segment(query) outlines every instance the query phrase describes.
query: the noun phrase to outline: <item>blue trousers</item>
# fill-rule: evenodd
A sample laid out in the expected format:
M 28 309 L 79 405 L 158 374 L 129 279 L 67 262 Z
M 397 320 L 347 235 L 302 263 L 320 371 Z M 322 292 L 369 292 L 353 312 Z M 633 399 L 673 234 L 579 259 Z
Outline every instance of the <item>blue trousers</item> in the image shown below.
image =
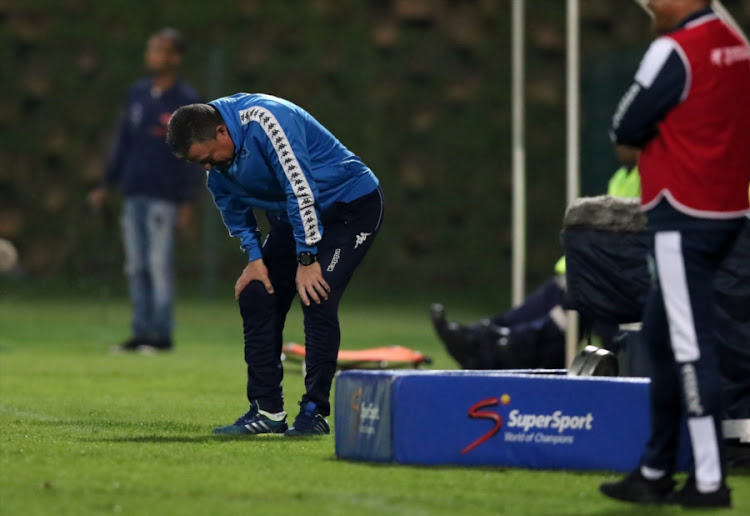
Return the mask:
M 512 355 L 515 360 L 506 364 L 492 364 L 491 368 L 557 368 L 564 367 L 565 357 L 565 333 L 550 315 L 555 307 L 562 312 L 565 296 L 565 292 L 556 278 L 551 278 L 525 298 L 522 304 L 502 314 L 491 318 L 492 324 L 509 328 Z
M 497 336 L 488 333 L 481 323 L 471 326 L 469 330 L 474 340 L 479 343 L 477 355 L 479 365 L 485 369 L 542 368 L 565 368 L 565 329 L 567 318 L 564 311 L 565 301 L 565 292 L 558 278 L 551 278 L 526 297 L 522 304 L 489 320 L 496 326 L 509 329 L 509 344 L 498 350 Z M 609 348 L 613 337 L 617 330 L 616 326 L 581 318 L 580 325 L 581 333 L 595 332 L 602 339 L 604 346 Z
M 744 219 L 703 219 L 691 217 L 672 208 L 665 200 L 648 212 L 649 229 L 654 233 L 653 248 L 649 263 L 652 274 L 652 285 L 644 308 L 643 335 L 652 362 L 651 395 L 651 432 L 642 461 L 642 465 L 668 472 L 673 472 L 682 418 L 686 418 L 694 459 L 694 471 L 698 488 L 707 491 L 717 487 L 724 479 L 722 427 L 722 388 L 716 346 L 714 291 L 714 276 L 722 261 L 729 253 L 744 224 Z
M 125 254 L 125 271 L 128 281 L 130 298 L 133 312 L 132 319 L 133 336 L 137 338 L 158 339 L 170 339 L 173 327 L 174 283 L 173 251 L 177 212 L 177 205 L 173 202 L 141 196 L 125 197 L 121 221 Z
M 324 416 L 330 413 L 329 399 L 341 339 L 338 315 L 339 303 L 352 276 L 371 246 L 381 226 L 383 214 L 383 191 L 379 188 L 371 193 L 348 203 L 337 203 L 321 214 L 324 231 L 322 239 L 318 245 L 318 258 L 324 278 L 331 288 L 326 301 L 303 307 L 306 356 L 305 394 L 301 402 L 313 401 Z M 263 259 L 275 292 L 269 295 L 260 281 L 252 281 L 239 295 L 239 307 L 243 322 L 245 359 L 248 374 L 247 395 L 249 401 L 257 401 L 262 410 L 279 413 L 283 408 L 281 351 L 283 343 L 283 331 L 288 311 L 297 292 L 295 281 L 297 267 L 295 242 L 290 224 L 275 218 L 270 218 L 271 227 L 263 246 Z

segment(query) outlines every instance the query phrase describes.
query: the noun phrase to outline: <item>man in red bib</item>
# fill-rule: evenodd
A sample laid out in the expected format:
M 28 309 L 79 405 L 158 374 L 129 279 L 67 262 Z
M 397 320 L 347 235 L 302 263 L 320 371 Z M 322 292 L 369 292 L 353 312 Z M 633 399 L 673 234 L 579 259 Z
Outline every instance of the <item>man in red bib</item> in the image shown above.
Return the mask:
M 642 202 L 654 240 L 649 263 L 653 282 L 643 314 L 643 333 L 649 347 L 654 373 L 651 382 L 651 434 L 639 467 L 619 482 L 602 484 L 601 491 L 607 496 L 635 503 L 676 503 L 686 506 L 726 507 L 732 505 L 723 460 L 721 389 L 714 328 L 713 278 L 718 267 L 732 247 L 750 212 L 747 191 L 750 180 L 750 47 L 710 9 L 708 0 L 649 0 L 648 6 L 654 15 L 654 27 L 660 35 L 649 47 L 631 85 L 614 114 L 611 135 L 621 159 L 637 158 L 642 180 Z M 694 460 L 694 467 L 685 485 L 677 492 L 672 478 L 682 418 L 686 418 Z

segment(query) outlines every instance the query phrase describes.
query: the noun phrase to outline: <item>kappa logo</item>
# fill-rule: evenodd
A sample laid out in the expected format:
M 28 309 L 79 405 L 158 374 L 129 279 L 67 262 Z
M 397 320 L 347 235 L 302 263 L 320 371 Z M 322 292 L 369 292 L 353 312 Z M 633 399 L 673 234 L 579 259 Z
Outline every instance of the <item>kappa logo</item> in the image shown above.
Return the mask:
M 371 234 L 372 233 L 362 232 L 358 235 L 356 235 L 356 242 L 354 247 L 355 249 L 364 243 L 366 240 Z
M 339 260 L 340 256 L 340 248 L 336 248 L 334 252 L 332 259 L 326 270 L 329 272 L 333 272 Z

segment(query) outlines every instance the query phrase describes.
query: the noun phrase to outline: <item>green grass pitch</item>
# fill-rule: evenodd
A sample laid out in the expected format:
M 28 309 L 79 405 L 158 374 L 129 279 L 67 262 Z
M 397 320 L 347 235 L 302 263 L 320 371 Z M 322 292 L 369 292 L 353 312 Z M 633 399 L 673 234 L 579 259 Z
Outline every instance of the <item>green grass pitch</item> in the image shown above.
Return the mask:
M 65 299 L 37 300 L 30 296 L 4 295 L 0 292 L 0 515 L 152 514 L 157 515 L 235 514 L 416 515 L 586 515 L 679 514 L 680 508 L 643 509 L 607 500 L 598 494 L 597 485 L 612 474 L 520 470 L 503 468 L 419 467 L 348 462 L 335 458 L 333 436 L 304 440 L 291 440 L 276 436 L 238 439 L 216 438 L 209 433 L 214 425 L 231 422 L 246 409 L 240 326 L 236 306 L 231 302 L 183 300 L 178 304 L 177 350 L 171 354 L 145 357 L 108 355 L 108 347 L 127 336 L 128 307 L 122 299 Z M 407 345 L 433 356 L 435 369 L 456 367 L 436 341 L 428 321 L 426 304 L 369 304 L 356 299 L 342 308 L 343 345 L 351 349 L 394 344 Z M 750 514 L 750 474 L 739 470 L 730 477 L 735 508 L 715 514 Z M 303 387 L 299 368 L 289 366 L 284 383 L 288 413 L 294 416 Z M 295 308 L 289 318 L 287 340 L 302 341 L 299 310 Z

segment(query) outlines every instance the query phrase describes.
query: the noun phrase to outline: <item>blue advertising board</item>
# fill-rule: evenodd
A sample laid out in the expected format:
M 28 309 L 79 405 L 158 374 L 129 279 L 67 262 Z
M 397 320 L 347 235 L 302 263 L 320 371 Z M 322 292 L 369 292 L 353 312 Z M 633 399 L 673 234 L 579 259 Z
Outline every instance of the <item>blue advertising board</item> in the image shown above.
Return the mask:
M 502 465 L 532 468 L 629 471 L 637 465 L 649 433 L 649 380 L 640 378 L 612 378 L 474 371 L 345 371 L 337 379 L 335 414 L 336 450 L 338 457 L 362 460 L 391 461 L 408 464 Z M 683 469 L 689 460 L 689 447 L 683 438 L 680 463 Z

